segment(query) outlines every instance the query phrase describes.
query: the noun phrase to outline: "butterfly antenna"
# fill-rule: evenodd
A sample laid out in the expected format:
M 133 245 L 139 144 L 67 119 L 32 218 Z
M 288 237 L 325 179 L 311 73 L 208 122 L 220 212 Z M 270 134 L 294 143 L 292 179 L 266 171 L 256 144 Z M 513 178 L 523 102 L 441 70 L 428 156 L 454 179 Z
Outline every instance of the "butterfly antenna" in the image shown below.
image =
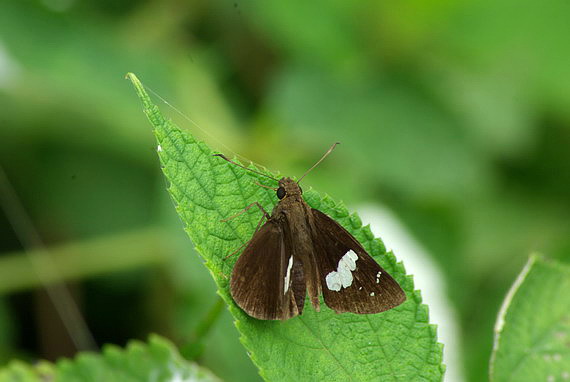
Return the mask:
M 310 168 L 305 172 L 297 182 L 299 184 L 302 179 L 311 171 L 321 163 L 334 149 L 340 142 L 335 142 L 322 157 Z
M 216 156 L 220 157 L 228 162 L 233 164 L 244 169 L 249 171 L 266 177 L 278 182 L 278 180 L 268 175 L 252 169 L 248 168 L 233 161 L 227 158 L 225 155 L 221 154 L 215 154 L 212 156 Z

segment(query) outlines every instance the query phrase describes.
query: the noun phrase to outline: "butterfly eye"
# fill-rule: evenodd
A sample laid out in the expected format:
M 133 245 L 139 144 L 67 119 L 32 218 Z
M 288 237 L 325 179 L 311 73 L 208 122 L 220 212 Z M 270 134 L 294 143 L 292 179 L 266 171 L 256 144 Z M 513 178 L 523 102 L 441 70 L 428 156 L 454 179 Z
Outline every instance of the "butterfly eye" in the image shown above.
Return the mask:
M 277 196 L 279 199 L 283 199 L 285 197 L 286 193 L 285 189 L 283 187 L 279 187 L 277 191 Z

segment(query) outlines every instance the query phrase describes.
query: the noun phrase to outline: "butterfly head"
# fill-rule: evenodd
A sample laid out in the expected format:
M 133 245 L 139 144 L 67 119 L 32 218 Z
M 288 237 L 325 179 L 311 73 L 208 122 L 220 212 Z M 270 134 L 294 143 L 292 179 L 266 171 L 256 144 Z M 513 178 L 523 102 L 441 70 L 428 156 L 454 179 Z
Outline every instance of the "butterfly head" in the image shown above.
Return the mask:
M 325 154 L 310 168 L 300 177 L 298 181 L 295 181 L 290 178 L 282 178 L 279 180 L 269 175 L 251 168 L 246 167 L 229 159 L 222 154 L 214 154 L 212 155 L 220 157 L 226 161 L 246 170 L 268 178 L 278 182 L 279 187 L 275 188 L 255 182 L 259 186 L 270 189 L 275 190 L 278 198 L 281 200 L 287 197 L 295 196 L 299 198 L 302 194 L 302 190 L 299 184 L 306 175 L 326 158 L 339 143 L 338 142 L 333 144 Z
M 292 196 L 299 196 L 302 194 L 302 190 L 298 183 L 290 178 L 283 178 L 279 180 L 279 186 L 276 191 L 278 199 L 281 199 Z

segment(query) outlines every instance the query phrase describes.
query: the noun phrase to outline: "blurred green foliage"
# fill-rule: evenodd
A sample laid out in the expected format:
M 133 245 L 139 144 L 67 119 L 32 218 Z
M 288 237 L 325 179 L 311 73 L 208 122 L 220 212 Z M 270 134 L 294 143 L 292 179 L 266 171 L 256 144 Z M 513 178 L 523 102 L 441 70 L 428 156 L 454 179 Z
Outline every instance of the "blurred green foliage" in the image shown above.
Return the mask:
M 125 350 L 113 345 L 106 345 L 100 354 L 84 352 L 80 354 L 74 359 L 62 359 L 54 364 L 44 361 L 32 365 L 28 365 L 18 360 L 12 361 L 4 368 L 0 370 L 0 382 L 31 382 L 54 381 L 62 382 L 91 381 L 125 382 L 152 381 L 163 382 L 175 380 L 182 380 L 200 382 L 219 382 L 220 380 L 209 371 L 184 360 L 173 345 L 168 341 L 156 335 L 150 335 L 149 344 L 131 340 Z
M 81 256 L 83 243 L 108 241 L 107 253 L 117 253 L 94 273 L 76 272 L 70 286 L 97 341 L 123 344 L 130 338 L 143 338 L 155 331 L 186 345 L 197 340 L 193 333 L 216 303 L 214 283 L 192 249 L 168 199 L 156 156 L 151 130 L 124 74 L 130 70 L 205 130 L 201 130 L 171 109 L 171 117 L 219 150 L 227 152 L 222 144 L 272 169 L 299 176 L 333 140 L 344 144 L 306 181 L 351 205 L 363 201 L 384 203 L 394 210 L 435 258 L 445 274 L 450 299 L 459 314 L 467 380 L 485 380 L 492 341 L 492 326 L 503 295 L 533 249 L 570 262 L 570 95 L 569 3 L 562 0 L 543 2 L 523 0 L 372 2 L 320 1 L 148 1 L 0 0 L 0 163 L 49 250 L 71 243 Z M 0 357 L 53 358 L 75 351 L 45 296 L 37 289 L 18 290 L 0 280 L 4 294 L 0 312 Z M 250 381 L 257 377 L 226 311 L 201 342 L 198 360 L 224 379 Z M 117 238 L 124 234 L 125 249 L 132 235 L 150 229 L 164 232 L 163 239 L 152 237 L 127 268 L 118 261 Z M 7 217 L 0 218 L 2 259 L 26 258 Z M 25 272 L 34 273 L 31 267 L 19 266 Z

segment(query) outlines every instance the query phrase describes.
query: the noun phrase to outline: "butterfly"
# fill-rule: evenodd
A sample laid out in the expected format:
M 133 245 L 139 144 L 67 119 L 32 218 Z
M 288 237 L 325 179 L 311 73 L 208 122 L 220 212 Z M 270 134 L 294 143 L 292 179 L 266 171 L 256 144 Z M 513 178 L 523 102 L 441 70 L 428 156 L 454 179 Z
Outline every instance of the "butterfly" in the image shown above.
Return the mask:
M 265 214 L 255 232 L 236 262 L 230 279 L 230 292 L 237 305 L 250 316 L 262 320 L 286 320 L 302 314 L 307 296 L 316 311 L 320 310 L 319 295 L 323 295 L 324 303 L 337 313 L 348 312 L 359 314 L 371 314 L 386 311 L 404 303 L 406 295 L 398 283 L 370 256 L 359 242 L 342 226 L 326 214 L 309 206 L 303 199 L 300 181 L 335 149 L 336 143 L 297 181 L 286 177 L 279 180 L 231 161 L 222 154 L 214 154 L 235 165 L 272 179 L 279 184 L 274 189 L 279 200 L 270 216 L 259 203 L 253 203 L 243 210 L 256 206 Z

